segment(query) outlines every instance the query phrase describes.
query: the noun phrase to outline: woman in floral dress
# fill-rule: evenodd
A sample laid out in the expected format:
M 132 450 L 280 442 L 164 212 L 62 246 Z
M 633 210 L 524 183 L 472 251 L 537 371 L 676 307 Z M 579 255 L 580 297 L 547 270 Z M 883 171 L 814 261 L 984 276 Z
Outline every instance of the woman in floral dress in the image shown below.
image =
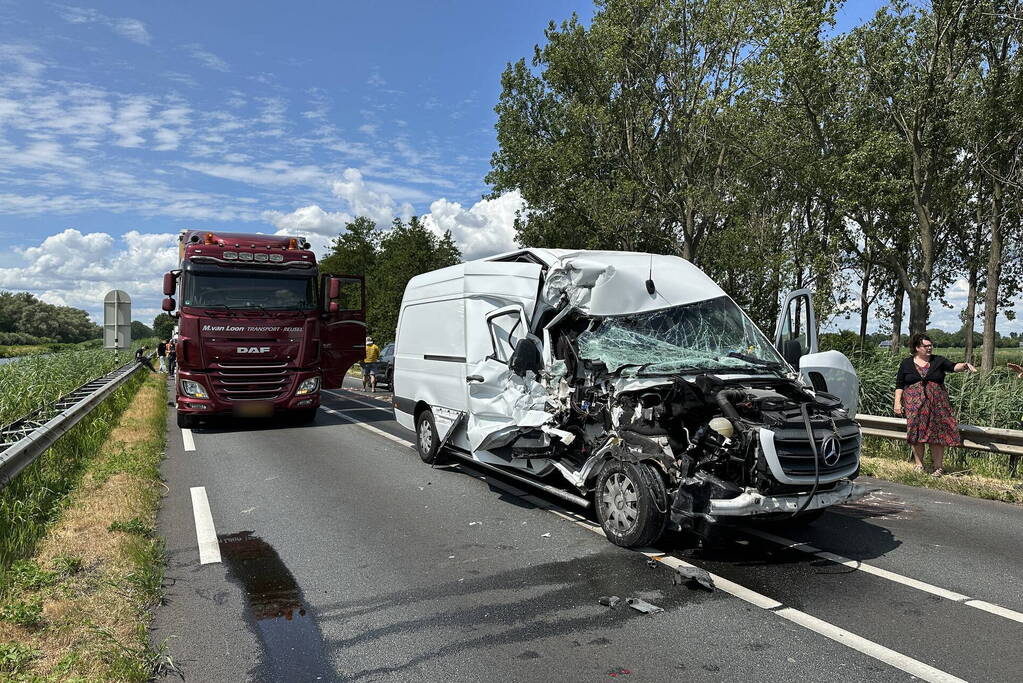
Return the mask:
M 911 444 L 916 470 L 924 471 L 924 446 L 929 443 L 934 476 L 940 476 L 943 472 L 942 466 L 945 447 L 961 445 L 957 420 L 953 414 L 944 382 L 945 375 L 950 372 L 977 371 L 970 363 L 955 363 L 942 356 L 932 355 L 933 343 L 927 335 L 919 333 L 912 335 L 910 343 L 914 355 L 903 360 L 897 373 L 894 409 L 896 416 L 905 413 L 907 420 L 907 440 Z

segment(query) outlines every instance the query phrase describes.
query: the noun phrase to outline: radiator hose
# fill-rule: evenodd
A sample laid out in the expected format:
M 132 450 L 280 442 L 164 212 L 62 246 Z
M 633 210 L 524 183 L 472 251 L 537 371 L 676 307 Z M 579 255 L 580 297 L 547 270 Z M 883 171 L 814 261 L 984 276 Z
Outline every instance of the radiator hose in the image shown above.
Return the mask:
M 815 480 L 811 491 L 803 505 L 797 511 L 793 512 L 790 518 L 794 518 L 805 511 L 814 497 L 819 486 L 819 458 L 807 407 L 808 403 L 801 403 L 800 409 L 807 435 L 809 439 L 813 455 Z

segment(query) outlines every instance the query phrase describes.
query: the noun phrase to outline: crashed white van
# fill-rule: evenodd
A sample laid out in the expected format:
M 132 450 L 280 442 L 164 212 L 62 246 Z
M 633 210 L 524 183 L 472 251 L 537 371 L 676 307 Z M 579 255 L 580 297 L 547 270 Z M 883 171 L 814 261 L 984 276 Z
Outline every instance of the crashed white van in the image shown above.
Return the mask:
M 393 387 L 396 421 L 414 431 L 421 459 L 432 464 L 443 447 L 586 507 L 592 503 L 610 541 L 623 546 L 644 546 L 658 539 L 669 525 L 703 531 L 707 522 L 757 516 L 811 520 L 826 507 L 861 496 L 864 489 L 852 483 L 859 470 L 860 430 L 854 419 L 858 382 L 850 362 L 836 351 L 817 353 L 816 327 L 808 291 L 789 294 L 773 346 L 723 290 L 694 265 L 680 258 L 628 252 L 527 249 L 430 272 L 411 279 L 404 293 L 397 333 Z

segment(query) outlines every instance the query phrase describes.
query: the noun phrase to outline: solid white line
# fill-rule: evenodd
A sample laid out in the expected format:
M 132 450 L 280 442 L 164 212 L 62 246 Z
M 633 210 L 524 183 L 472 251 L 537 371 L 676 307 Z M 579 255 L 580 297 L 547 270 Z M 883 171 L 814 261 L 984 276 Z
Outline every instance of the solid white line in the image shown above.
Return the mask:
M 335 410 L 321 405 L 320 408 L 326 412 L 365 429 L 399 444 L 406 446 L 413 446 L 412 442 L 406 440 L 388 433 L 373 426 L 359 421 L 343 414 Z
M 385 411 L 390 413 L 393 412 L 392 408 L 380 404 L 379 400 L 376 405 L 372 403 L 358 399 L 346 394 L 342 394 L 331 390 L 324 390 L 324 393 L 327 393 L 341 399 L 350 401 L 379 410 Z
M 805 613 L 785 606 L 778 601 L 712 573 L 714 584 L 726 592 L 750 604 L 776 614 L 789 621 L 924 680 L 936 683 L 966 683 L 962 679 Z M 602 528 L 579 514 L 530 495 L 521 495 L 519 490 L 491 477 L 480 475 L 493 485 L 594 533 L 606 537 Z M 652 549 L 642 549 L 643 554 L 670 567 L 696 567 L 686 562 Z M 369 425 L 357 421 L 328 408 L 321 406 L 325 411 L 387 438 L 409 446 L 413 444 Z
M 196 449 L 193 436 L 191 429 L 185 428 L 181 428 L 181 431 L 184 449 L 186 451 L 195 451 Z
M 848 558 L 826 551 L 821 550 L 807 543 L 797 542 L 757 529 L 746 529 L 744 533 L 778 544 L 786 548 L 793 549 L 854 569 L 909 587 L 1003 617 L 1023 624 L 1023 613 L 984 601 L 975 599 L 969 596 L 890 571 L 861 561 Z
M 222 561 L 218 540 L 209 505 L 207 494 L 204 487 L 192 487 L 190 489 L 197 540 L 199 552 L 200 564 L 218 563 Z

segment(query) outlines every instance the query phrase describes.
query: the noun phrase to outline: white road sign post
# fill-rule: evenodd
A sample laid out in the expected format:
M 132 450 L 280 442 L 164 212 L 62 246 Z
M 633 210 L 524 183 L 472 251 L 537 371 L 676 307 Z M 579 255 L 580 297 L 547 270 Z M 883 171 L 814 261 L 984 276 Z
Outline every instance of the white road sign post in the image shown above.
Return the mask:
M 128 294 L 121 290 L 111 290 L 104 296 L 104 349 L 127 350 L 131 348 L 131 300 Z

